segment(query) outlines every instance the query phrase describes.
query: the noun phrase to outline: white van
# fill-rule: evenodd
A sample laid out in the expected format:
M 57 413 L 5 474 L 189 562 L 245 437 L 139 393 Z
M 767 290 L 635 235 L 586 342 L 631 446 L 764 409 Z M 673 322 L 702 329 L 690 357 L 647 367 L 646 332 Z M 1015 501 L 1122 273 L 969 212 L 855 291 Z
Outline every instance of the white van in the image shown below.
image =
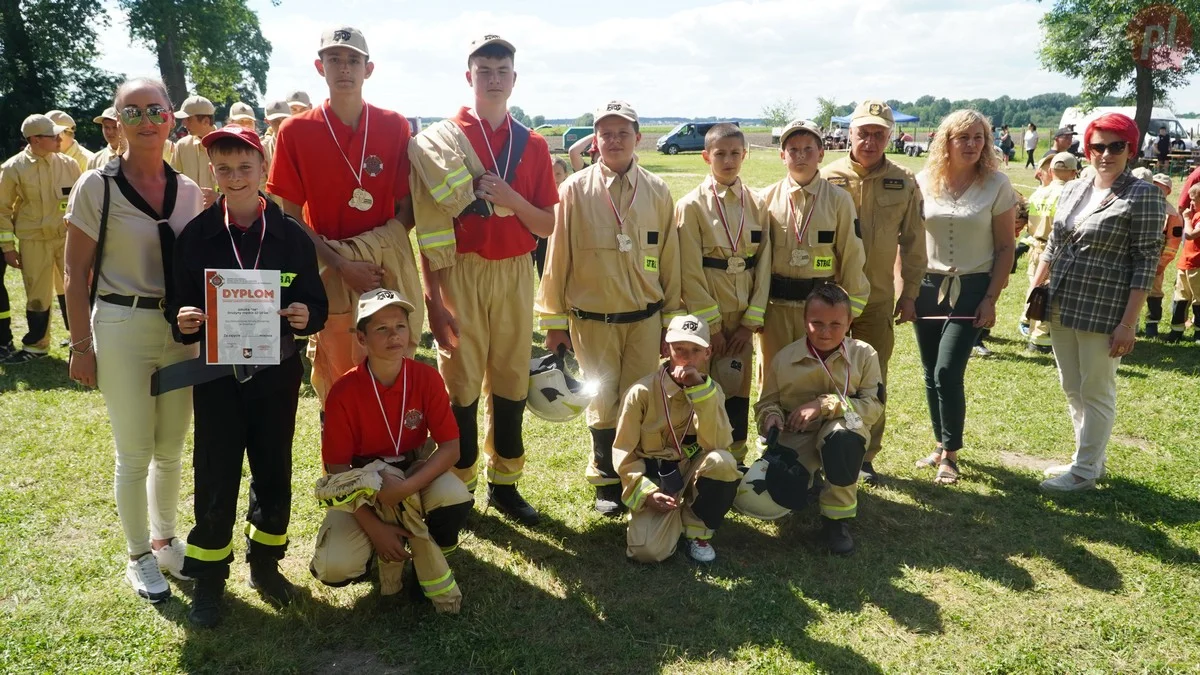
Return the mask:
M 1159 127 L 1166 127 L 1175 147 L 1190 151 L 1197 148 L 1197 143 L 1193 136 L 1184 128 L 1171 110 L 1165 108 L 1153 107 L 1147 133 L 1142 145 L 1143 151 L 1151 137 L 1157 137 Z M 1065 110 L 1058 128 L 1072 126 L 1078 135 L 1082 135 L 1088 124 L 1105 113 L 1119 113 L 1135 119 L 1136 107 L 1095 107 L 1085 114 L 1078 108 L 1072 107 Z M 1076 142 L 1081 139 L 1077 135 Z

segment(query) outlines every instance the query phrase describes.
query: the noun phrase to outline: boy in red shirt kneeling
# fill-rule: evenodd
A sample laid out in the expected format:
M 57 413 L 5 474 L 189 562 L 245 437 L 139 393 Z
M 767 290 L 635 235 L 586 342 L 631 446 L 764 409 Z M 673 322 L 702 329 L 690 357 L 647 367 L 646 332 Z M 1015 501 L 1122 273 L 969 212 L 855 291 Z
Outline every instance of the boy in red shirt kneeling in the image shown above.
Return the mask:
M 459 459 L 459 433 L 443 380 L 435 368 L 404 357 L 409 347 L 409 316 L 415 307 L 398 292 L 379 289 L 361 295 L 356 314 L 357 340 L 367 353 L 367 359 L 335 382 L 326 401 L 321 453 L 328 475 L 318 482 L 318 495 L 329 509 L 319 531 L 310 570 L 320 582 L 338 587 L 367 577 L 373 555 L 380 559 L 381 593 L 390 594 L 400 590 L 399 574 L 405 560 L 411 557 L 421 589 L 439 612 L 457 612 L 462 597 L 444 557 L 457 548 L 458 533 L 474 502 L 464 483 L 450 471 Z

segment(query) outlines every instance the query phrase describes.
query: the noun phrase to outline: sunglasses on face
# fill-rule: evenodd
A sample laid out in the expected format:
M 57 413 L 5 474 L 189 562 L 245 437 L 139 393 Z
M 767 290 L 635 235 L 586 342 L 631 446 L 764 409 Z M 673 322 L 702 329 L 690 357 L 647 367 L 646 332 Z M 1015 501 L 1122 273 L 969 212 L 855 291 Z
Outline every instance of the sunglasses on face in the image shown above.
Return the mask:
M 153 125 L 160 125 L 166 123 L 169 109 L 159 104 L 152 104 L 143 109 L 132 105 L 122 108 L 120 112 L 122 120 L 127 126 L 136 126 L 140 124 L 143 119 L 148 119 Z
M 1120 155 L 1125 151 L 1128 145 L 1127 141 L 1114 141 L 1106 144 L 1102 143 L 1092 143 L 1088 145 L 1089 152 L 1101 155 L 1107 152 L 1113 155 Z

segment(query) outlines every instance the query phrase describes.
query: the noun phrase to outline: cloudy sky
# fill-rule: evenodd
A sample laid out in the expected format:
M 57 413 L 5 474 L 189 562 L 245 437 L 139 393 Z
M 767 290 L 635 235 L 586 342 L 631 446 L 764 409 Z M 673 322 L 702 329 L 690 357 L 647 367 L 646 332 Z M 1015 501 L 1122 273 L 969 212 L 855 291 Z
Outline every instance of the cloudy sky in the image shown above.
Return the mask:
M 283 0 L 277 8 L 267 0 L 249 0 L 274 48 L 264 103 L 299 87 L 321 97 L 325 86 L 312 65 L 322 28 L 341 21 L 364 29 L 377 70 L 364 89 L 367 100 L 412 116 L 445 116 L 471 99 L 463 76 L 467 43 L 477 34 L 498 33 L 516 44 L 518 81 L 511 103 L 548 118 L 577 116 L 614 97 L 628 100 L 645 116 L 758 116 L 764 104 L 789 97 L 796 101 L 801 115 L 813 114 L 817 95 L 843 103 L 870 97 L 911 101 L 926 93 L 953 100 L 1008 95 L 1018 99 L 1045 92 L 1078 93 L 1076 81 L 1042 70 L 1036 55 L 1040 34 L 1037 22 L 1047 7 L 1032 0 L 848 0 L 833 2 L 782 0 L 709 2 L 676 0 L 609 0 L 604 4 L 534 1 L 385 2 L 380 0 Z M 102 67 L 132 75 L 158 75 L 152 53 L 147 48 L 129 45 L 127 26 L 119 19 L 102 37 Z M 1200 109 L 1200 86 L 1173 91 L 1177 112 Z

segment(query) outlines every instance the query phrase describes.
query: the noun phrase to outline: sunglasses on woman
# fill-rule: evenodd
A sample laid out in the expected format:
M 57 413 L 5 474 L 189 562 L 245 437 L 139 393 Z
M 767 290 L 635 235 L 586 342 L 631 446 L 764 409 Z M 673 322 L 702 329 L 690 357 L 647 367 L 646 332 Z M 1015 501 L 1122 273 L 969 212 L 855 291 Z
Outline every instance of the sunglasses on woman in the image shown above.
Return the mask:
M 140 124 L 142 119 L 148 119 L 153 125 L 160 125 L 167 122 L 167 114 L 171 111 L 167 108 L 158 104 L 152 104 L 143 109 L 133 105 L 123 107 L 120 112 L 124 124 L 131 126 L 136 126 Z
M 1122 154 L 1126 149 L 1129 144 L 1125 141 L 1114 141 L 1106 144 L 1102 143 L 1092 143 L 1087 146 L 1090 153 L 1103 155 L 1106 151 L 1114 155 Z

